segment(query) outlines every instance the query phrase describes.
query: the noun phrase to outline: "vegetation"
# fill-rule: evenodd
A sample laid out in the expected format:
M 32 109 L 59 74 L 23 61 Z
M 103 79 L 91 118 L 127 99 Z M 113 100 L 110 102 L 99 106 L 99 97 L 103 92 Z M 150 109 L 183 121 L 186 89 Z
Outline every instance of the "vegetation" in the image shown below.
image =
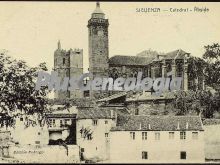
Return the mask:
M 191 91 L 180 91 L 176 93 L 176 99 L 174 100 L 174 104 L 177 109 L 179 109 L 178 115 L 184 115 L 189 113 L 193 111 L 197 113 L 199 115 L 201 115 L 206 118 L 213 118 L 214 113 L 216 112 L 220 112 L 220 108 L 219 110 L 220 104 L 220 45 L 217 43 L 215 43 L 211 45 L 204 46 L 205 50 L 205 52 L 203 55 L 202 59 L 200 58 L 192 57 L 188 60 L 189 62 L 189 77 L 197 78 L 201 76 L 204 76 L 206 86 L 211 87 L 215 90 L 215 93 L 208 91 L 210 90 L 204 91 L 197 90 Z
M 216 44 L 204 46 L 205 50 L 205 52 L 203 56 L 203 58 L 207 64 L 204 71 L 205 76 L 206 84 L 212 87 L 219 92 L 220 90 L 220 45 L 218 43 L 214 43 Z
M 48 92 L 47 88 L 42 88 L 38 91 L 35 90 L 35 83 L 37 76 L 38 71 L 47 71 L 46 64 L 42 63 L 37 67 L 29 67 L 24 61 L 20 60 L 15 60 L 8 56 L 6 52 L 2 52 L 0 55 L 0 113 L 13 118 L 16 115 L 17 109 L 26 114 L 32 114 L 36 112 L 40 114 L 43 114 L 46 108 L 47 102 L 46 96 Z M 5 120 L 8 122 L 10 120 Z M 2 119 L 0 122 L 2 123 Z

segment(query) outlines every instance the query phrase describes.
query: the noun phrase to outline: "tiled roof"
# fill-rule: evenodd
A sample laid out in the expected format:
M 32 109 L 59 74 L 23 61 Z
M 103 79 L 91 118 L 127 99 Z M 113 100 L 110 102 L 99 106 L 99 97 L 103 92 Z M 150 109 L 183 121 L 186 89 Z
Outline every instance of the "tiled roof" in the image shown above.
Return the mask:
M 111 110 L 107 108 L 95 107 L 91 108 L 82 108 L 78 109 L 78 113 L 77 118 L 80 119 L 110 119 L 112 118 L 111 115 Z M 115 111 L 113 109 L 115 108 L 112 108 L 113 112 Z M 115 116 L 112 117 L 114 118 Z
M 112 65 L 148 65 L 155 57 L 154 58 L 150 57 L 148 59 L 148 57 L 132 56 L 127 56 L 118 55 L 111 57 L 109 60 L 109 64 Z
M 117 126 L 111 129 L 111 131 L 136 131 L 140 130 L 153 131 L 170 131 L 187 130 L 203 130 L 202 123 L 200 119 L 200 117 L 196 116 L 148 116 L 130 115 L 121 115 L 117 117 Z M 188 124 L 188 129 L 187 128 L 186 130 L 187 126 Z
M 127 93 L 125 92 L 119 92 L 121 93 L 114 94 L 108 97 L 98 100 L 98 102 L 103 102 L 112 100 L 123 96 L 126 96 Z
M 57 114 L 49 113 L 51 114 L 46 114 L 46 117 L 49 118 L 76 118 L 76 114 Z
M 148 56 L 132 56 L 116 55 L 110 58 L 109 60 L 109 64 L 112 65 L 141 65 L 139 66 L 147 65 L 154 61 L 160 61 L 162 59 L 184 59 L 184 58 L 186 54 L 191 54 L 186 52 L 181 49 L 179 49 L 174 51 L 166 53 L 166 54 L 161 55 L 160 54 L 161 58 L 157 58 L 159 57 L 158 54 L 151 54 Z
M 185 54 L 190 54 L 180 49 L 177 50 L 173 51 L 165 54 L 164 58 L 167 59 L 184 59 Z

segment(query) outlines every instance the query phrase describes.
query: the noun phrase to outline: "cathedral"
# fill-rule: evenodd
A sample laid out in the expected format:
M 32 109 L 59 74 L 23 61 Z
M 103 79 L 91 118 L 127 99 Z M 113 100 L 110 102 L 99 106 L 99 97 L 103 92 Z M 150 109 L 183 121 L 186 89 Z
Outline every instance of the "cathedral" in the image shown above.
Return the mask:
M 181 86 L 181 90 L 187 90 L 204 89 L 204 80 L 203 76 L 194 77 L 190 74 L 188 69 L 189 67 L 188 59 L 193 56 L 188 53 L 180 49 L 175 50 L 171 52 L 161 54 L 154 51 L 144 51 L 133 56 L 119 55 L 115 55 L 109 58 L 109 37 L 108 33 L 109 21 L 105 17 L 105 13 L 101 10 L 99 2 L 96 3 L 96 8 L 88 21 L 88 25 L 89 51 L 89 71 L 92 75 L 91 80 L 95 77 L 111 77 L 115 79 L 119 77 L 136 77 L 138 72 L 142 72 L 144 77 L 158 78 L 159 77 L 168 77 L 171 79 L 174 77 L 182 77 L 183 79 Z M 57 71 L 59 77 L 63 78 L 66 77 L 79 76 L 83 74 L 83 49 L 77 49 L 73 50 L 71 49 L 67 51 L 62 49 L 59 41 L 58 46 L 54 54 L 54 70 Z M 55 98 L 61 99 L 70 98 L 80 98 L 88 96 L 93 97 L 104 97 L 110 95 L 110 92 L 84 91 L 84 92 L 76 89 L 75 91 L 60 92 L 60 91 L 55 94 Z M 172 73 L 171 75 L 167 75 L 168 72 Z

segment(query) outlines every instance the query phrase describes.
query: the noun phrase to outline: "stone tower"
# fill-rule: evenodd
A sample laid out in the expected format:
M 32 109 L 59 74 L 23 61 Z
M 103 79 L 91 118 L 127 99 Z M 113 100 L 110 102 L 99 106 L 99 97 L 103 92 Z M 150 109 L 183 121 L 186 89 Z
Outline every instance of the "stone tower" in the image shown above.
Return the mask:
M 58 41 L 58 46 L 54 53 L 54 72 L 55 70 L 58 74 L 58 77 L 60 77 L 62 81 L 61 82 L 63 81 L 64 77 L 68 77 L 70 78 L 74 77 L 78 77 L 82 75 L 83 73 L 83 50 L 81 49 L 75 49 L 73 50 L 71 49 L 67 51 L 62 49 L 60 41 Z M 64 91 L 66 92 L 61 91 L 55 92 L 55 98 L 60 99 L 75 98 L 79 98 L 83 97 L 83 93 L 78 89 L 77 89 L 73 91 Z
M 89 71 L 95 76 L 107 76 L 109 54 L 108 39 L 108 28 L 109 22 L 108 24 L 108 19 L 105 19 L 105 15 L 100 8 L 100 6 L 99 2 L 97 2 L 95 11 L 92 13 L 92 17 L 91 18 L 88 22 L 89 42 Z
M 88 27 L 89 43 L 89 72 L 93 74 L 93 76 L 89 78 L 93 79 L 95 77 L 107 77 L 108 75 L 108 70 L 109 66 L 108 62 L 109 58 L 109 47 L 108 32 L 108 28 L 109 24 L 108 19 L 105 19 L 105 15 L 100 8 L 100 5 L 98 1 L 96 4 L 96 8 L 92 14 L 90 19 L 89 19 L 87 27 Z M 90 95 L 92 95 L 92 92 L 90 92 Z

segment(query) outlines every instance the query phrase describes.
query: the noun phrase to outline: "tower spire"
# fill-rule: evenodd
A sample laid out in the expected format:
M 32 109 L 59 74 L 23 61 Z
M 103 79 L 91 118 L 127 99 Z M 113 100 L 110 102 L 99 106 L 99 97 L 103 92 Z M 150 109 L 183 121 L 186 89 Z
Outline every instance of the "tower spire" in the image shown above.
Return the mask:
M 58 42 L 58 50 L 61 50 L 61 44 L 59 39 Z
M 100 4 L 98 0 L 96 3 L 96 7 L 99 8 L 100 8 Z
M 105 15 L 102 10 L 101 10 L 99 1 L 96 2 L 96 7 L 92 14 L 92 18 L 100 18 L 104 19 L 104 15 Z

